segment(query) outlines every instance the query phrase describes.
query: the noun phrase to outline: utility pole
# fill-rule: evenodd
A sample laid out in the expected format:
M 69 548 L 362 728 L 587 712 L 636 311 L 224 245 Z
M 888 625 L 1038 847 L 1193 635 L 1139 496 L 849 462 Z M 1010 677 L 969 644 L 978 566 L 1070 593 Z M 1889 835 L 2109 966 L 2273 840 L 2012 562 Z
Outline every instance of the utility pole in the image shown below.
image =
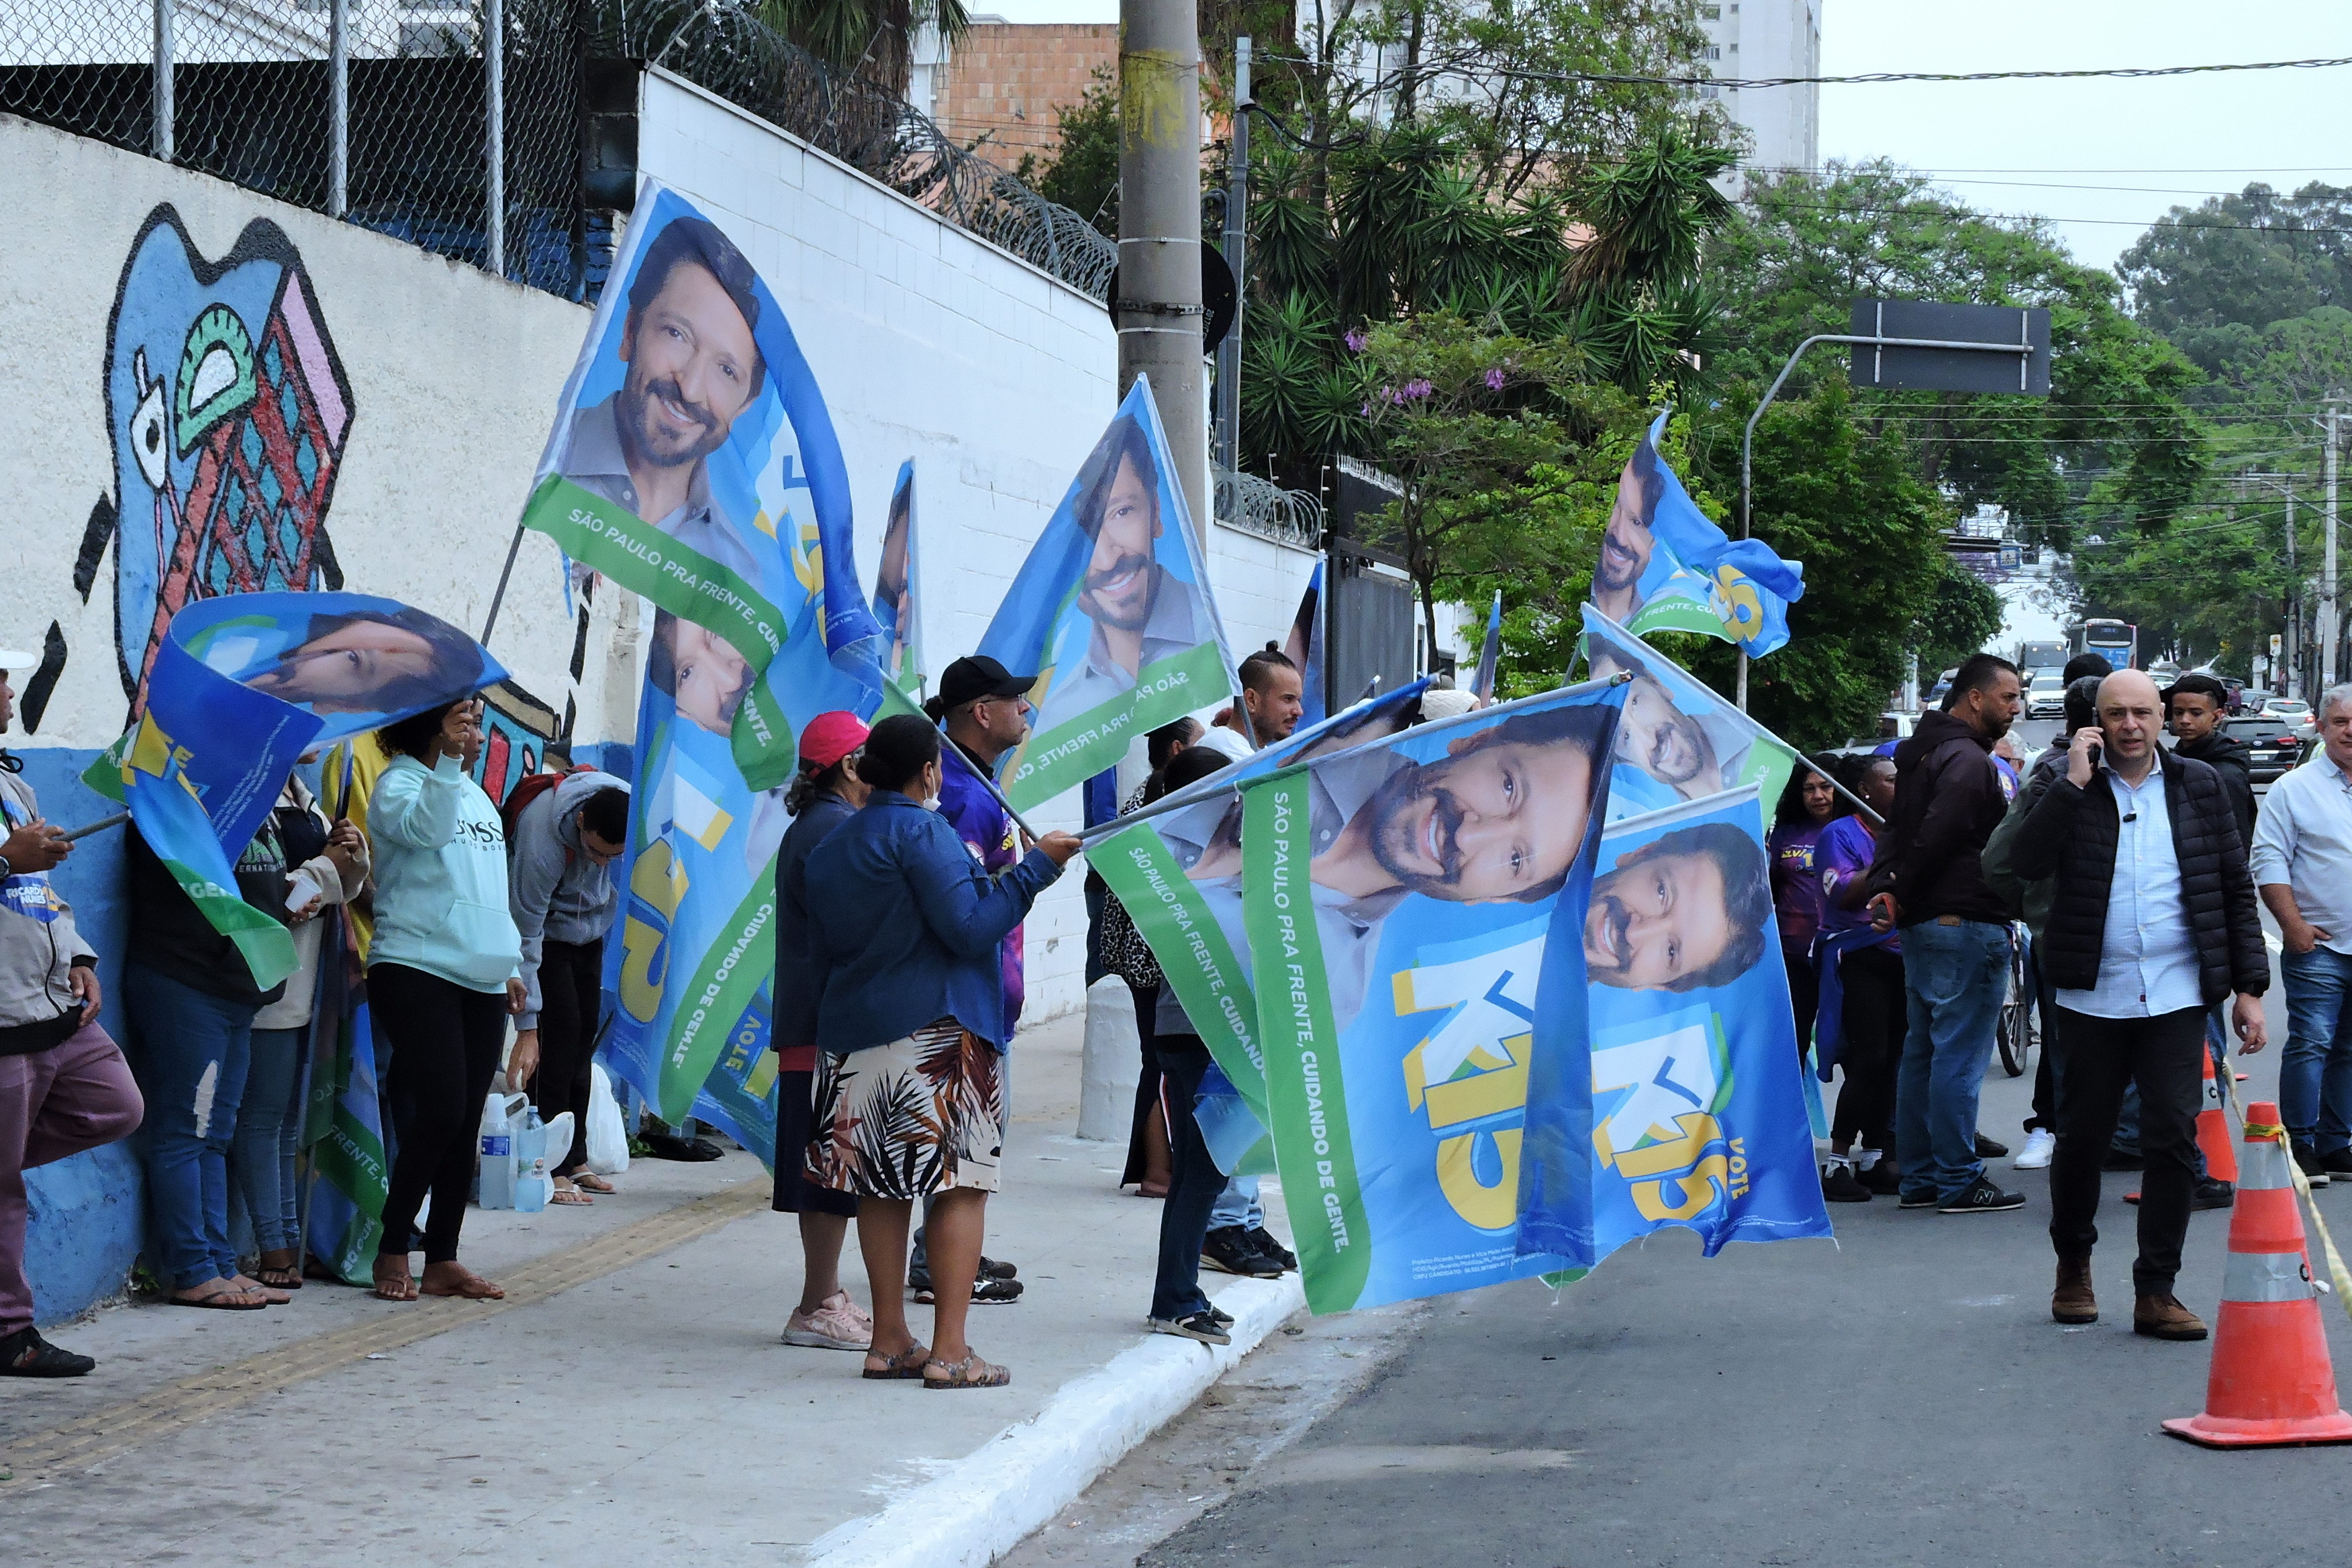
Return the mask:
M 1231 129 L 1231 163 L 1224 218 L 1223 256 L 1234 280 L 1234 319 L 1217 350 L 1216 382 L 1218 435 L 1216 462 L 1228 472 L 1239 470 L 1240 379 L 1242 315 L 1245 292 L 1244 280 L 1252 38 L 1242 37 L 1235 38 Z
M 1121 120 L 1119 256 L 1112 313 L 1118 335 L 1118 392 L 1123 397 L 1139 373 L 1149 378 L 1192 515 L 1205 544 L 1210 517 L 1203 379 L 1200 154 L 1199 49 L 1193 0 L 1121 0 L 1119 82 Z
M 2337 601 L 2337 455 L 2340 397 L 2326 398 L 2322 422 L 2325 433 L 2324 474 L 2324 561 L 2317 631 L 2321 646 L 2321 692 L 2334 688 L 2337 681 L 2337 650 L 2339 625 Z

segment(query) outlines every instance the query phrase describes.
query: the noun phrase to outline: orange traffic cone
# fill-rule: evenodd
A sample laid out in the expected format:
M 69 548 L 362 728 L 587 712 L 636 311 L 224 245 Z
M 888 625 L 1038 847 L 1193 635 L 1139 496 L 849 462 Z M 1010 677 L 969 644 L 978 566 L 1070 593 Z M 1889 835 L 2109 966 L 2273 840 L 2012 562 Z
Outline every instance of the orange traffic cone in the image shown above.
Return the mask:
M 2163 1422 L 2165 1431 L 2208 1447 L 2227 1448 L 2352 1442 L 2352 1417 L 2340 1407 L 2299 1213 L 2275 1104 L 2255 1102 L 2247 1108 L 2246 1152 L 2232 1218 L 2222 1298 L 2219 1312 L 2205 1414 Z
M 2197 1141 L 2206 1161 L 2208 1177 L 2212 1180 L 2235 1183 L 2239 1176 L 2238 1163 L 2224 1108 L 2225 1092 L 2214 1073 L 2211 1051 L 2208 1049 L 2200 1058 L 2203 1073 L 2202 1094 L 2203 1103 L 2197 1120 Z

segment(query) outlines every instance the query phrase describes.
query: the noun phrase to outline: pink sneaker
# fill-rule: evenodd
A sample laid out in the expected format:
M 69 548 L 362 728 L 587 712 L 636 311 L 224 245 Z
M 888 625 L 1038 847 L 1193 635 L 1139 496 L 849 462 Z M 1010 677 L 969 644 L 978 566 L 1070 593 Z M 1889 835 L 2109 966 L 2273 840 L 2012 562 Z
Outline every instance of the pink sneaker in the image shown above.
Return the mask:
M 871 1315 L 856 1304 L 844 1290 L 835 1291 L 814 1312 L 793 1313 L 782 1339 L 783 1344 L 864 1353 L 870 1347 L 873 1329 Z

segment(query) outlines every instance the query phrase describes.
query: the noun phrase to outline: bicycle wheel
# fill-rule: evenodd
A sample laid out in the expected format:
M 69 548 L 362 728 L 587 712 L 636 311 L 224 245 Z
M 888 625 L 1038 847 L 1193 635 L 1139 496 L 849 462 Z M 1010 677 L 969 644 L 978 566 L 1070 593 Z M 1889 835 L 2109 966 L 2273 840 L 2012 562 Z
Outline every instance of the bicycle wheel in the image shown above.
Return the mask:
M 2008 995 L 1997 1016 L 1996 1040 L 2003 1070 L 2008 1076 L 2020 1077 L 2027 1071 L 2033 1038 L 2034 989 L 2028 971 L 2024 946 L 2012 935 Z

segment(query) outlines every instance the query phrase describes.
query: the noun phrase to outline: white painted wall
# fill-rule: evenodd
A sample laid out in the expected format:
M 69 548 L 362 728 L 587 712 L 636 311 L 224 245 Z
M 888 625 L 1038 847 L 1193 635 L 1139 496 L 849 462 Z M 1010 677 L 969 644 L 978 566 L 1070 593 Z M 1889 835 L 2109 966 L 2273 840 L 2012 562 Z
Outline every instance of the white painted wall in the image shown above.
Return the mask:
M 890 490 L 901 461 L 915 457 L 922 558 L 918 605 L 930 675 L 978 644 L 1009 583 L 1117 405 L 1117 340 L 1102 305 L 684 79 L 654 70 L 642 79 L 638 169 L 694 200 L 739 244 L 777 295 L 828 402 L 852 480 L 862 573 L 869 580 Z M 1287 631 L 1316 558 L 1239 529 L 1211 528 L 1211 580 L 1235 657 Z M 1070 875 L 1041 900 L 1027 926 L 1029 1018 L 1049 1017 L 1081 1005 L 1086 926 L 1080 876 Z M 1038 826 L 1077 824 L 1081 806 L 1075 791 L 1032 815 Z

